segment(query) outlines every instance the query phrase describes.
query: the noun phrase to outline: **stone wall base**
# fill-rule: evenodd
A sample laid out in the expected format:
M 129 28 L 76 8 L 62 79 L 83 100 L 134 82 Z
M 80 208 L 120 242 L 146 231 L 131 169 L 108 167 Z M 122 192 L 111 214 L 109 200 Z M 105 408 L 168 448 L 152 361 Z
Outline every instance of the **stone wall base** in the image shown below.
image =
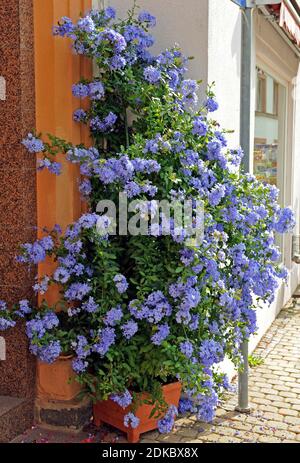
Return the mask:
M 58 429 L 63 432 L 68 431 L 74 432 L 75 431 L 81 431 L 83 427 L 89 423 L 92 417 L 92 405 L 90 400 L 86 399 L 81 400 L 77 399 L 67 402 L 52 401 L 43 399 L 37 399 L 35 402 L 35 422 L 40 426 L 53 429 Z

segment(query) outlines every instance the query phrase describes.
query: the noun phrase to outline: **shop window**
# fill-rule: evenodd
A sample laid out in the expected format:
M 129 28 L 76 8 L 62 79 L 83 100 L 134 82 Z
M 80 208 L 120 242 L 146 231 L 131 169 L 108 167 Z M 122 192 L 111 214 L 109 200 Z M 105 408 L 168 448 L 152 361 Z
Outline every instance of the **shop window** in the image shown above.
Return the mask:
M 255 125 L 254 156 L 254 174 L 260 180 L 277 186 L 283 195 L 283 175 L 285 143 L 286 100 L 286 88 L 273 77 L 261 69 L 257 67 L 256 82 L 256 102 Z

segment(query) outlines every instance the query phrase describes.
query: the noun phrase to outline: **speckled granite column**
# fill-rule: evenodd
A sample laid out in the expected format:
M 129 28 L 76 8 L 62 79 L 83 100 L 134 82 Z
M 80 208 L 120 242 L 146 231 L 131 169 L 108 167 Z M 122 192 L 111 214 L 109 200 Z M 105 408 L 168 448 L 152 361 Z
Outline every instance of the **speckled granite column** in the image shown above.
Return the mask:
M 33 11 L 32 0 L 0 0 L 0 75 L 6 84 L 6 96 L 2 88 L 0 103 L 0 183 L 1 187 L 0 200 L 0 298 L 12 303 L 24 298 L 33 299 L 32 287 L 35 268 L 31 271 L 15 262 L 15 256 L 21 243 L 33 240 L 35 236 L 36 214 L 36 186 L 35 157 L 29 154 L 22 148 L 20 141 L 24 135 L 35 127 L 34 49 L 33 44 Z M 29 399 L 35 396 L 35 366 L 33 357 L 29 354 L 23 325 L 21 324 L 7 332 L 0 332 L 6 341 L 6 361 L 0 361 L 0 396 L 11 396 Z M 33 418 L 26 407 L 28 420 Z

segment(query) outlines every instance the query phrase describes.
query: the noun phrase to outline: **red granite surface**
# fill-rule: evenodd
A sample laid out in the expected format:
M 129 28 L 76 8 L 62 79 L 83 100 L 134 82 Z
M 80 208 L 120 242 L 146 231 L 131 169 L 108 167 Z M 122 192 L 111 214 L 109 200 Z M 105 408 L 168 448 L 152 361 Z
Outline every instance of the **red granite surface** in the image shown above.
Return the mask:
M 14 257 L 17 253 L 20 243 L 33 240 L 36 233 L 33 227 L 36 225 L 36 186 L 35 157 L 27 153 L 20 143 L 23 136 L 35 127 L 34 47 L 33 40 L 33 0 L 0 0 L 0 75 L 5 78 L 7 91 L 6 100 L 0 102 L 0 183 L 1 187 L 0 202 L 0 299 L 13 303 L 24 297 L 32 299 L 34 296 L 31 287 L 34 281 L 35 268 L 30 272 L 24 267 L 16 263 Z M 28 352 L 26 338 L 24 332 L 24 327 L 21 322 L 17 327 L 5 333 L 0 333 L 6 339 L 7 351 L 7 360 L 0 363 L 0 395 L 28 398 L 33 397 L 35 393 L 35 366 L 33 358 Z M 30 407 L 27 407 L 27 415 L 31 417 Z

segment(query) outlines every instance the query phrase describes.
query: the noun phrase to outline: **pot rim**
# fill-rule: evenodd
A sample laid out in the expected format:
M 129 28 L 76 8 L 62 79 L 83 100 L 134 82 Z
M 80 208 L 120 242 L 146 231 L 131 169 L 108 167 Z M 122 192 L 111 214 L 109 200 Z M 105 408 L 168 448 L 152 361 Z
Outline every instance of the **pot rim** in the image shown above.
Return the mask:
M 161 388 L 163 389 L 180 387 L 181 389 L 182 385 L 181 381 L 174 381 L 166 384 L 161 384 Z M 150 392 L 143 391 L 139 392 L 135 392 L 131 390 L 133 389 L 128 388 L 128 390 L 132 396 L 132 394 L 141 395 L 150 395 Z M 111 400 L 109 397 L 107 400 Z
M 61 361 L 72 359 L 74 358 L 74 355 L 72 354 L 63 354 L 59 356 L 57 360 L 63 360 Z
M 38 363 L 49 365 L 53 365 L 57 362 L 61 361 L 65 361 L 70 360 L 74 358 L 74 355 L 72 354 L 67 355 L 62 354 L 52 363 L 43 362 L 39 359 L 38 358 Z

